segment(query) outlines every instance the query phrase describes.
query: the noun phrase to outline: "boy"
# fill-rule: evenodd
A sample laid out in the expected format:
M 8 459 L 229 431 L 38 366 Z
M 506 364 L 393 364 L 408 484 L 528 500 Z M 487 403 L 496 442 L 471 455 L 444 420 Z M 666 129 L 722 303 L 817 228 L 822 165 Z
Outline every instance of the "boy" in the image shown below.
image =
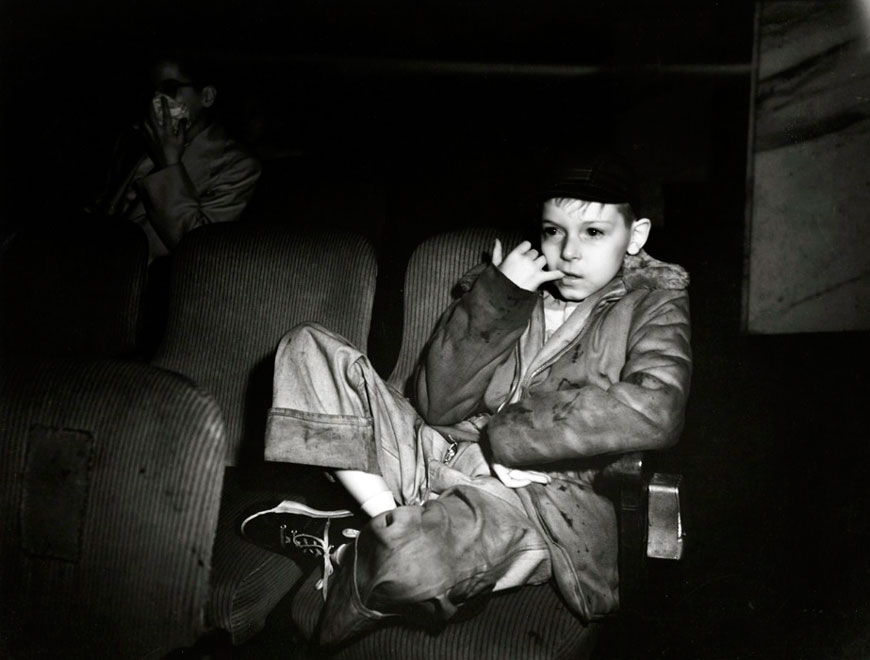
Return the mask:
M 320 628 L 320 643 L 336 644 L 392 615 L 445 622 L 471 597 L 553 578 L 569 606 L 585 622 L 617 608 L 616 523 L 612 504 L 595 490 L 595 477 L 608 454 L 662 448 L 675 442 L 681 429 L 691 370 L 687 276 L 681 268 L 655 261 L 642 252 L 652 223 L 634 214 L 630 181 L 620 163 L 606 156 L 573 173 L 548 192 L 542 211 L 540 252 L 525 241 L 506 255 L 496 241 L 492 263 L 469 274 L 466 293 L 441 316 L 415 377 L 415 408 L 380 380 L 364 356 L 331 333 L 317 326 L 298 326 L 283 340 L 276 356 L 275 393 L 267 430 L 266 459 L 328 466 L 371 518 L 359 532 L 346 529 L 350 511 L 317 511 L 290 500 L 246 520 L 243 530 L 253 537 L 256 526 L 281 518 L 275 538 L 285 549 L 318 553 L 324 560 L 325 605 Z
M 86 210 L 132 221 L 142 227 L 148 240 L 150 263 L 173 252 L 185 234 L 201 225 L 238 220 L 253 194 L 261 172 L 260 162 L 232 138 L 214 116 L 218 90 L 212 82 L 212 74 L 196 58 L 168 53 L 154 60 L 149 69 L 149 80 L 145 90 L 150 94 L 145 117 L 130 133 L 125 133 L 117 143 L 106 189 L 96 202 Z

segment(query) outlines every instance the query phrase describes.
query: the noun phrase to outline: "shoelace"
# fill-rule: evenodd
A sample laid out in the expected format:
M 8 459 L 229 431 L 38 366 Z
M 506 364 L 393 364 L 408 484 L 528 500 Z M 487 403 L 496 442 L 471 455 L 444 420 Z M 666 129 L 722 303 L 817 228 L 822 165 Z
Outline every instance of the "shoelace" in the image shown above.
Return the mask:
M 323 561 L 323 577 L 315 583 L 315 588 L 322 592 L 323 599 L 326 600 L 328 592 L 328 582 L 330 577 L 335 571 L 332 559 L 334 547 L 329 541 L 329 531 L 332 519 L 327 519 L 324 528 L 323 539 L 311 534 L 290 530 L 290 537 L 293 544 L 305 553 L 321 554 Z M 343 531 L 343 535 L 348 538 L 354 538 L 359 535 L 359 530 L 348 528 Z M 286 526 L 281 526 L 281 545 L 284 546 L 286 538 L 285 534 Z

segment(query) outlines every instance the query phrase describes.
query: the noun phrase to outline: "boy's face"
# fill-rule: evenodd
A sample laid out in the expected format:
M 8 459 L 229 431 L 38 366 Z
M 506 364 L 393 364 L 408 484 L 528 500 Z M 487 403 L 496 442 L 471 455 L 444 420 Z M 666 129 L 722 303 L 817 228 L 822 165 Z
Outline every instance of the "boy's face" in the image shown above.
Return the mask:
M 151 81 L 154 91 L 169 98 L 171 111 L 174 106 L 184 108 L 189 119 L 190 125 L 196 125 L 203 115 L 203 110 L 211 106 L 214 100 L 214 87 L 207 86 L 200 90 L 195 87 L 196 81 L 192 81 L 181 68 L 179 63 L 169 60 L 160 60 L 151 68 Z
M 637 254 L 645 242 L 649 231 L 650 221 L 644 218 L 636 220 L 628 225 L 618 205 L 569 199 L 547 201 L 543 206 L 541 237 L 541 252 L 546 257 L 548 271 L 561 271 L 565 276 L 552 284 L 564 300 L 575 302 L 582 301 L 609 283 L 621 268 L 625 253 Z

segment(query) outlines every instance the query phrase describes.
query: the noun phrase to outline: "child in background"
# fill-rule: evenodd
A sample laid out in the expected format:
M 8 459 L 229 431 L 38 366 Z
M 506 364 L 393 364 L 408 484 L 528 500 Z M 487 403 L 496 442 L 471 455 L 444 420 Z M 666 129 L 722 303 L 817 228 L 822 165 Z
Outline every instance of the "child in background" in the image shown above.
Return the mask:
M 144 90 L 151 95 L 142 121 L 118 139 L 104 192 L 86 211 L 133 222 L 142 227 L 149 242 L 149 263 L 173 252 L 185 234 L 202 225 L 239 220 L 254 191 L 261 172 L 260 162 L 234 139 L 214 116 L 218 93 L 211 70 L 196 57 L 174 53 L 167 53 L 155 59 L 148 68 L 148 83 Z

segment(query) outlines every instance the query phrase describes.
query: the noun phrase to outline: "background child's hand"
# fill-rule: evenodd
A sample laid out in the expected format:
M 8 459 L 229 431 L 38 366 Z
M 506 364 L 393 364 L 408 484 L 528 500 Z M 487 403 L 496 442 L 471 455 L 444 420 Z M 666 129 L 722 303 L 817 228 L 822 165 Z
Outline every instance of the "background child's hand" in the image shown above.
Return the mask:
M 173 127 L 171 113 L 166 97 L 160 97 L 160 121 L 158 121 L 157 109 L 153 105 L 149 105 L 149 111 L 147 119 L 143 126 L 147 137 L 149 154 L 158 166 L 165 167 L 176 164 L 180 161 L 185 148 L 186 138 L 186 124 L 183 120 Z
M 536 291 L 543 283 L 563 278 L 563 274 L 558 271 L 545 271 L 546 261 L 544 256 L 534 249 L 529 241 L 523 241 L 512 250 L 507 256 L 503 258 L 503 249 L 500 240 L 496 239 L 493 249 L 492 262 L 504 275 L 520 288 L 529 291 Z
M 545 473 L 534 471 L 530 471 L 510 468 L 498 463 L 492 463 L 491 468 L 496 477 L 506 486 L 510 488 L 519 488 L 527 486 L 533 482 L 545 485 L 551 484 L 551 477 Z

